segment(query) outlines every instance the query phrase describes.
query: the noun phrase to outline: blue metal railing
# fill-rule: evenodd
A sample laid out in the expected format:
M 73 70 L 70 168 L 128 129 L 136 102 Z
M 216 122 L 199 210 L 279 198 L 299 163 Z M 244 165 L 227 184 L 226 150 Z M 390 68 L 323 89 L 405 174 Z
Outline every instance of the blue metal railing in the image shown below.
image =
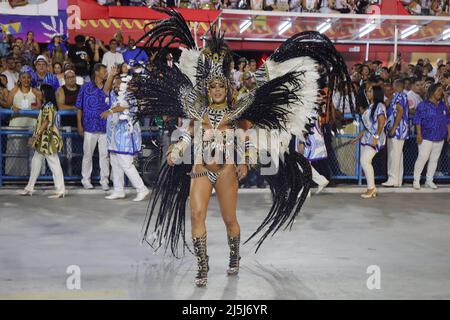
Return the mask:
M 16 137 L 18 136 L 31 137 L 33 133 L 33 129 L 27 130 L 22 129 L 16 130 L 9 127 L 5 127 L 3 122 L 13 115 L 19 115 L 24 116 L 37 117 L 39 113 L 39 110 L 22 110 L 15 114 L 11 109 L 6 109 L 0 108 L 0 127 L 0 187 L 3 186 L 3 181 L 24 181 L 28 180 L 29 176 L 23 175 L 6 175 L 5 170 L 6 165 L 5 165 L 7 156 L 5 156 L 4 150 L 6 150 L 6 144 L 8 137 L 13 135 Z M 65 142 L 66 142 L 68 138 L 81 139 L 80 135 L 75 131 L 68 132 L 61 129 L 61 135 Z M 81 181 L 81 174 L 74 174 L 68 175 L 65 169 L 64 172 L 64 177 L 65 181 Z M 59 116 L 76 116 L 76 110 L 62 110 L 57 112 Z M 142 131 L 142 138 L 150 138 L 159 136 L 159 132 Z M 50 181 L 54 179 L 51 175 L 40 175 L 37 180 L 44 181 Z M 93 180 L 99 180 L 99 177 L 93 177 Z M 28 159 L 29 155 L 20 156 Z M 63 156 L 60 153 L 60 160 Z

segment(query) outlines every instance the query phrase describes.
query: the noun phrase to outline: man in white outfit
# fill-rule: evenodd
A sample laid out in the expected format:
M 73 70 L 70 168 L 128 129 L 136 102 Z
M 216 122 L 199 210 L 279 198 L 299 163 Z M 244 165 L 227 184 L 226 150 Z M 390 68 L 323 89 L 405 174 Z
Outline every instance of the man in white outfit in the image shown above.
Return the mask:
M 109 176 L 110 172 L 107 148 L 106 129 L 106 119 L 102 119 L 101 114 L 109 109 L 107 101 L 114 76 L 117 72 L 117 68 L 114 66 L 108 77 L 108 72 L 106 66 L 98 63 L 94 66 L 95 80 L 87 83 L 82 86 L 78 95 L 75 107 L 81 110 L 80 114 L 82 126 L 78 131 L 84 134 L 82 169 L 82 184 L 85 189 L 92 189 L 93 185 L 91 183 L 92 163 L 93 153 L 98 143 L 100 172 L 101 177 L 100 182 L 103 190 L 109 190 Z
M 394 88 L 395 92 L 387 110 L 387 124 L 386 126 L 388 138 L 387 144 L 388 148 L 388 180 L 381 184 L 386 187 L 401 187 L 403 180 L 403 148 L 405 140 L 409 137 L 408 120 L 408 97 L 403 93 L 404 85 L 403 80 L 398 79 L 394 81 Z

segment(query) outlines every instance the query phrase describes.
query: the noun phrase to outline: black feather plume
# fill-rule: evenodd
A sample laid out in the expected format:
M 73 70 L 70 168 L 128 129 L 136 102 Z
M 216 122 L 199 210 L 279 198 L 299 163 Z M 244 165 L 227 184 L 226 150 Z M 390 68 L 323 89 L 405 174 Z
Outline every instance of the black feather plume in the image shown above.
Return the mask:
M 174 44 L 183 45 L 190 49 L 195 48 L 196 46 L 196 42 L 192 36 L 191 31 L 187 23 L 180 13 L 171 8 L 161 7 L 152 7 L 153 10 L 167 14 L 169 17 L 158 22 L 152 29 L 148 31 L 139 39 L 135 43 L 139 43 L 144 40 L 144 47 L 150 47 L 153 51 L 156 47 L 157 52 L 155 58 L 158 59 L 163 59 L 168 48 Z
M 147 216 L 143 228 L 143 241 L 147 243 L 156 250 L 164 246 L 165 252 L 170 247 L 172 253 L 175 257 L 179 257 L 179 240 L 182 239 L 183 243 L 183 255 L 186 248 L 190 249 L 185 240 L 185 226 L 186 204 L 190 188 L 190 177 L 187 173 L 191 171 L 192 165 L 182 164 L 170 166 L 165 162 L 160 171 L 156 185 L 153 189 L 147 210 Z
M 299 100 L 296 93 L 302 85 L 300 78 L 301 73 L 303 72 L 293 71 L 269 81 L 257 88 L 251 97 L 253 99 L 251 103 L 242 113 L 238 118 L 251 121 L 253 125 L 264 128 L 268 130 L 273 129 L 286 129 L 285 125 L 291 112 L 291 104 Z
M 135 98 L 138 102 L 138 108 L 137 117 L 140 119 L 148 115 L 155 116 L 164 115 L 168 116 L 190 118 L 186 111 L 182 100 L 186 93 L 190 92 L 193 86 L 188 77 L 181 72 L 176 66 L 171 67 L 161 64 L 154 67 L 154 69 L 145 76 L 140 76 L 132 80 L 129 86 L 132 88 L 139 88 L 128 95 L 132 98 Z
M 264 241 L 270 234 L 274 235 L 278 230 L 284 226 L 284 229 L 291 228 L 307 197 L 311 186 L 312 176 L 311 166 L 306 158 L 302 155 L 295 152 L 285 153 L 279 163 L 277 174 L 264 176 L 270 187 L 273 200 L 272 206 L 268 214 L 261 224 L 257 229 L 245 242 L 246 243 L 263 231 L 263 233 L 256 244 L 256 253 Z

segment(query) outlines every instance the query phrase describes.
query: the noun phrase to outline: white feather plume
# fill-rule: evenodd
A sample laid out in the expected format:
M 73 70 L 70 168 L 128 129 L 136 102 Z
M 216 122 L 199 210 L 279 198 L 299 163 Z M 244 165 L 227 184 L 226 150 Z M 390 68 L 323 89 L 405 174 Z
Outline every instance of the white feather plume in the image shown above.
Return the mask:
M 298 102 L 294 104 L 293 111 L 289 118 L 287 125 L 288 132 L 285 132 L 280 135 L 281 147 L 284 151 L 288 151 L 289 142 L 291 138 L 291 134 L 298 136 L 302 142 L 304 139 L 304 135 L 306 131 L 306 126 L 311 120 L 311 118 L 317 116 L 317 109 L 319 101 L 319 90 L 318 81 L 320 76 L 317 70 L 317 63 L 312 59 L 308 57 L 299 57 L 280 63 L 275 62 L 271 60 L 266 61 L 266 69 L 269 80 L 284 75 L 289 72 L 296 71 L 303 72 L 302 78 L 303 86 L 296 93 L 299 98 Z
M 196 82 L 196 77 L 198 60 L 201 54 L 201 51 L 194 49 L 180 48 L 182 52 L 179 61 L 179 67 L 182 73 L 183 72 L 188 77 L 194 86 L 195 86 Z

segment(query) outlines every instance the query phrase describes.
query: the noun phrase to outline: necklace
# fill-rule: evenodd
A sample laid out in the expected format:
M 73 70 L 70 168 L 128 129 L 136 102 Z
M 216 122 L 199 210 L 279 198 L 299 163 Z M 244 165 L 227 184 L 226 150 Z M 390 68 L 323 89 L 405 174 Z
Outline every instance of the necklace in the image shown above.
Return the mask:
M 227 108 L 227 103 L 225 100 L 225 102 L 217 104 L 214 103 L 209 106 L 210 109 L 215 110 L 223 110 Z
M 208 111 L 208 117 L 210 122 L 214 129 L 217 129 L 218 126 L 223 119 L 226 113 L 226 109 L 214 109 L 210 108 Z

